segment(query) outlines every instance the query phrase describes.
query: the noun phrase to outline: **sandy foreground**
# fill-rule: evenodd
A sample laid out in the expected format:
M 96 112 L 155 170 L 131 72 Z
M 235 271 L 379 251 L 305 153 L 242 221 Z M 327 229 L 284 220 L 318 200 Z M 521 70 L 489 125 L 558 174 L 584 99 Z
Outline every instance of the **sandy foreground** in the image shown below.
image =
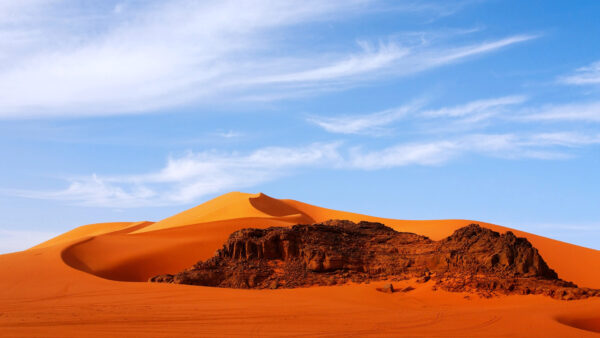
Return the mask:
M 375 290 L 385 282 L 325 287 L 269 290 L 245 290 L 147 283 L 148 278 L 157 274 L 177 272 L 213 255 L 233 231 L 247 227 L 286 226 L 299 223 L 311 223 L 334 219 L 379 221 L 397 230 L 418 233 L 438 240 L 449 235 L 456 229 L 474 222 L 467 220 L 412 221 L 385 219 L 326 209 L 291 200 L 279 200 L 260 194 L 236 193 L 227 194 L 159 222 L 107 223 L 82 226 L 28 250 L 0 256 L 0 335 L 10 337 L 87 337 L 266 336 L 473 336 L 572 337 L 600 335 L 600 298 L 571 301 L 561 301 L 542 296 L 501 296 L 485 299 L 473 294 L 432 291 L 432 283 L 419 284 L 412 280 L 394 283 L 399 287 L 411 285 L 416 289 L 406 293 L 386 294 Z M 600 251 L 585 248 L 491 224 L 475 222 L 500 232 L 512 231 L 518 236 L 526 236 L 561 278 L 585 287 L 600 288 Z

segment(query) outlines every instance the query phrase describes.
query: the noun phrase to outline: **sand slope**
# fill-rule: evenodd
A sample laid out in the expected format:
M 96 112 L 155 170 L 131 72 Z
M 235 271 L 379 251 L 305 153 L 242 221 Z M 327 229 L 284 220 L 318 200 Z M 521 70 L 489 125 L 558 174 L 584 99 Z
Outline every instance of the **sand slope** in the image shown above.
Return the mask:
M 233 231 L 246 227 L 288 226 L 293 224 L 318 222 L 333 218 L 340 219 L 379 221 L 402 231 L 416 232 L 439 240 L 458 228 L 473 222 L 468 220 L 413 221 L 385 219 L 322 208 L 292 200 L 280 200 L 261 194 L 247 194 L 236 192 L 227 194 L 159 222 L 107 223 L 80 227 L 25 251 L 0 256 L 0 336 L 80 336 L 83 329 L 90 336 L 116 336 L 241 335 L 361 335 L 464 336 L 503 335 L 532 336 L 531 328 L 535 327 L 540 336 L 581 336 L 600 330 L 600 299 L 563 302 L 539 296 L 513 296 L 488 299 L 430 290 L 430 286 L 412 283 L 417 289 L 407 294 L 383 294 L 375 291 L 375 285 L 353 285 L 286 290 L 236 290 L 143 283 L 148 277 L 161 273 L 176 272 L 212 255 Z M 600 287 L 600 252 L 513 230 L 519 236 L 527 237 L 561 278 L 573 281 L 582 286 Z M 496 225 L 477 222 L 501 232 L 509 229 Z

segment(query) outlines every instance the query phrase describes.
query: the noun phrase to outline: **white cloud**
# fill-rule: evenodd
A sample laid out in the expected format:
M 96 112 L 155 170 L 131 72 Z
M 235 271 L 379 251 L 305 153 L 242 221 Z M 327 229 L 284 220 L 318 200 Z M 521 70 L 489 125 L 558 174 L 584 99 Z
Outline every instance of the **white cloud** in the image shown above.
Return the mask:
M 435 64 L 445 64 L 479 54 L 491 52 L 514 44 L 519 43 L 538 38 L 540 36 L 534 35 L 517 35 L 498 40 L 462 47 L 452 49 L 431 57 L 429 62 L 432 67 Z
M 247 154 L 210 152 L 190 153 L 184 156 L 169 158 L 165 167 L 155 172 L 136 175 L 114 176 L 93 175 L 89 177 L 71 179 L 67 189 L 56 191 L 3 191 L 7 193 L 24 197 L 65 201 L 79 205 L 118 208 L 184 204 L 191 203 L 206 195 L 251 187 L 275 180 L 300 170 L 323 168 L 331 170 L 374 170 L 412 165 L 440 165 L 464 155 L 488 156 L 509 159 L 529 158 L 542 159 L 561 159 L 569 157 L 567 149 L 600 143 L 600 135 L 590 135 L 573 132 L 523 135 L 507 134 L 474 134 L 457 138 L 404 143 L 378 150 L 365 150 L 354 147 L 344 147 L 339 143 L 314 144 L 303 147 L 288 148 L 284 147 L 269 147 L 258 149 Z
M 454 128 L 457 124 L 471 128 L 480 122 L 501 114 L 506 113 L 503 117 L 505 121 L 512 121 L 527 122 L 538 121 L 559 122 L 563 121 L 580 122 L 600 122 L 600 102 L 596 101 L 561 104 L 550 104 L 539 107 L 522 105 L 527 101 L 527 97 L 522 95 L 515 95 L 472 101 L 461 105 L 425 110 L 419 110 L 420 103 L 412 104 L 375 113 L 329 117 L 311 117 L 306 120 L 311 123 L 315 124 L 329 132 L 348 134 L 372 134 L 377 135 L 387 131 L 383 128 L 400 120 L 409 118 L 413 121 L 420 121 L 442 119 L 451 119 L 442 123 L 436 122 L 437 126 L 442 126 L 440 130 L 444 129 L 443 125 L 452 124 Z
M 229 130 L 225 132 L 224 131 L 216 132 L 215 135 L 226 139 L 238 138 L 242 136 L 243 134 L 244 133 L 233 131 L 234 130 Z
M 369 114 L 350 116 L 326 117 L 312 117 L 307 120 L 315 124 L 329 132 L 347 134 L 353 134 L 375 132 L 380 131 L 382 127 L 390 124 L 404 117 L 418 108 L 419 104 L 417 103 Z
M 495 41 L 458 47 L 434 47 L 426 45 L 406 47 L 395 42 L 381 43 L 376 47 L 362 42 L 360 52 L 333 50 L 326 51 L 294 46 L 292 33 L 285 28 L 317 21 L 330 21 L 363 14 L 372 1 L 273 1 L 262 0 L 247 2 L 232 1 L 198 2 L 188 0 L 126 3 L 110 1 L 92 6 L 83 6 L 78 2 L 29 0 L 20 5 L 6 5 L 19 2 L 2 2 L 3 6 L 10 9 L 11 15 L 0 15 L 0 36 L 8 37 L 0 47 L 0 118 L 18 118 L 48 116 L 82 116 L 145 112 L 186 104 L 218 101 L 224 97 L 270 97 L 274 99 L 305 93 L 313 93 L 356 85 L 384 77 L 405 75 L 460 60 L 473 55 L 489 52 L 533 38 L 533 36 L 515 36 Z
M 181 204 L 190 203 L 205 195 L 248 187 L 273 180 L 301 168 L 330 165 L 339 161 L 338 143 L 314 144 L 304 147 L 293 148 L 275 147 L 262 148 L 248 154 L 208 152 L 198 153 L 189 153 L 185 156 L 169 158 L 165 167 L 157 172 L 130 176 L 111 176 L 103 177 L 96 175 L 85 178 L 72 178 L 69 186 L 64 190 L 47 192 L 31 191 L 13 191 L 9 193 L 24 197 L 65 201 L 86 206 L 119 207 L 119 208 Z
M 354 85 L 358 83 L 371 81 L 376 78 L 408 75 L 459 61 L 469 57 L 490 52 L 518 43 L 537 38 L 537 36 L 529 35 L 519 35 L 490 42 L 478 43 L 460 47 L 432 48 L 425 42 L 418 46 L 405 47 L 394 42 L 380 43 L 378 47 L 374 47 L 365 42 L 359 43 L 363 50 L 361 54 L 355 54 L 338 60 L 320 61 L 321 64 L 302 64 L 303 70 L 289 73 L 283 72 L 279 74 L 260 77 L 249 80 L 250 83 L 259 84 L 301 84 L 304 88 L 313 86 L 320 87 L 327 85 L 344 86 Z M 288 66 L 283 69 L 292 67 Z
M 561 83 L 573 85 L 591 85 L 600 84 L 600 61 L 597 61 L 588 66 L 577 69 L 573 74 L 566 76 L 560 78 L 559 80 Z
M 466 104 L 453 107 L 448 107 L 432 110 L 425 111 L 420 115 L 431 118 L 444 117 L 459 118 L 468 116 L 471 117 L 476 116 L 477 120 L 489 116 L 496 113 L 506 106 L 521 104 L 526 101 L 526 96 L 506 96 L 497 98 L 478 100 L 467 103 Z
M 600 134 L 594 135 L 590 135 L 573 132 L 555 132 L 553 133 L 542 133 L 536 134 L 531 138 L 531 142 L 535 144 L 552 145 L 562 146 L 569 147 L 575 147 L 583 145 L 596 144 L 600 143 Z
M 120 14 L 117 19 L 111 8 L 96 14 L 102 18 L 90 27 L 83 24 L 59 31 L 65 36 L 50 36 L 57 41 L 51 50 L 43 48 L 25 55 L 13 54 L 0 70 L 0 107 L 6 117 L 17 117 L 25 115 L 48 115 L 69 113 L 77 116 L 144 111 L 178 104 L 213 94 L 224 83 L 224 79 L 244 77 L 251 67 L 255 56 L 258 62 L 264 61 L 257 57 L 267 47 L 264 32 L 272 29 L 320 19 L 325 15 L 341 15 L 359 5 L 360 1 L 307 2 L 283 1 L 276 2 L 262 1 L 245 2 L 225 1 L 203 3 L 182 0 L 165 3 L 153 3 Z M 59 21 L 73 14 L 82 14 L 59 0 L 54 7 L 50 6 L 48 15 Z M 46 34 L 55 33 L 50 24 L 41 19 L 32 23 L 28 20 L 24 23 Z M 88 34 L 73 40 L 73 35 L 80 35 L 81 29 Z M 33 7 L 20 7 L 26 11 Z M 249 57 L 240 59 L 241 54 Z
M 316 65 L 315 68 L 292 73 L 274 75 L 257 79 L 251 81 L 258 83 L 278 83 L 311 82 L 332 81 L 330 80 L 340 81 L 346 78 L 367 73 L 381 70 L 391 68 L 397 60 L 410 54 L 410 50 L 397 45 L 393 43 L 385 44 L 381 44 L 378 49 L 374 49 L 367 44 L 362 43 L 363 53 L 349 56 L 349 57 L 321 66 Z
M 588 135 L 571 132 L 569 133 L 550 133 L 523 135 L 507 134 L 475 134 L 453 139 L 428 142 L 401 144 L 380 150 L 363 152 L 359 149 L 354 149 L 348 159 L 349 166 L 354 168 L 372 170 L 411 165 L 437 165 L 445 163 L 461 155 L 471 154 L 509 159 L 529 158 L 550 160 L 567 158 L 571 155 L 564 151 L 563 147 L 579 147 L 589 145 L 600 144 L 600 135 Z
M 385 132 L 384 127 L 404 118 L 424 118 L 428 119 L 443 118 L 448 118 L 457 119 L 463 123 L 474 123 L 485 119 L 505 111 L 508 106 L 517 105 L 525 102 L 527 98 L 524 96 L 506 96 L 504 97 L 472 101 L 465 104 L 451 107 L 446 107 L 432 110 L 418 111 L 424 105 L 424 101 L 420 101 L 403 106 L 374 113 L 348 116 L 324 117 L 312 117 L 308 118 L 308 122 L 315 124 L 329 132 L 347 134 L 356 134 L 363 133 L 379 135 L 382 131 Z
M 403 144 L 394 146 L 378 151 L 371 151 L 363 152 L 359 149 L 353 149 L 349 159 L 351 167 L 362 169 L 371 170 L 404 166 L 409 165 L 434 165 L 443 163 L 447 161 L 460 151 L 456 142 L 452 141 L 440 141 L 438 142 L 432 142 Z
M 540 108 L 534 108 L 523 110 L 519 118 L 523 120 L 552 121 L 569 121 L 592 122 L 600 122 L 600 101 L 594 101 L 590 102 L 586 102 L 563 104 L 547 105 Z

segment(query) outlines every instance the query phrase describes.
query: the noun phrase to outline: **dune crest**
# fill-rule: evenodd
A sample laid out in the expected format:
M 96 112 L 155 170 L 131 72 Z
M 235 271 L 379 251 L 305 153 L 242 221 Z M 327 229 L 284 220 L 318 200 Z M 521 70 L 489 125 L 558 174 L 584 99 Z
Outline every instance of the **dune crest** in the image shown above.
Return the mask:
M 167 229 L 189 225 L 219 221 L 248 218 L 279 219 L 286 221 L 299 223 L 312 221 L 311 217 L 283 201 L 268 196 L 262 193 L 252 194 L 237 192 L 231 192 L 215 198 L 202 204 L 155 223 L 153 225 L 137 231 L 134 233 L 141 233 Z
M 83 239 L 109 233 L 122 232 L 131 232 L 152 224 L 152 222 L 144 221 L 139 222 L 122 222 L 100 223 L 85 225 L 76 228 L 37 245 L 30 249 L 37 249 L 57 245 L 63 245 L 67 243 L 84 240 Z

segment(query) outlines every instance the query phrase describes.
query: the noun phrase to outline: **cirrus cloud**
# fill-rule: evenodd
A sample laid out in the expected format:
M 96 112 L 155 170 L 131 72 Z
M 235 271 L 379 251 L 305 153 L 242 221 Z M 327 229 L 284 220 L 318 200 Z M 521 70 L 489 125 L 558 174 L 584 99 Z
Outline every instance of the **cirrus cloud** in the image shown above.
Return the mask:
M 169 158 L 165 166 L 157 171 L 133 175 L 111 176 L 93 175 L 86 177 L 74 177 L 68 179 L 69 184 L 65 189 L 54 191 L 4 190 L 3 193 L 21 197 L 62 201 L 83 206 L 126 208 L 185 204 L 192 203 L 207 195 L 252 187 L 303 171 L 316 169 L 337 170 L 377 170 L 414 165 L 437 166 L 467 155 L 491 157 L 513 160 L 526 158 L 544 160 L 557 160 L 571 157 L 570 149 L 600 144 L 600 135 L 571 132 L 523 134 L 471 134 L 459 137 L 400 143 L 380 149 L 365 150 L 361 147 L 347 146 L 340 142 L 316 143 L 301 147 L 263 147 L 248 153 L 227 153 L 212 151 L 196 153 L 190 152 L 183 156 Z
M 190 0 L 137 2 L 106 1 L 91 10 L 81 2 L 28 0 L 3 5 L 12 15 L 0 15 L 0 44 L 5 52 L 0 54 L 0 118 L 8 119 L 62 116 L 79 117 L 149 112 L 185 105 L 220 102 L 225 97 L 280 99 L 296 95 L 313 95 L 334 89 L 340 90 L 385 78 L 403 76 L 456 62 L 536 38 L 532 35 L 516 35 L 488 41 L 476 41 L 458 46 L 441 43 L 437 45 L 421 44 L 406 45 L 392 39 L 386 42 L 373 43 L 361 41 L 358 48 L 342 47 L 325 50 L 312 46 L 294 46 L 294 36 L 310 23 L 334 21 L 367 13 L 376 0 L 330 1 L 240 1 L 199 2 Z M 396 11 L 415 11 L 411 6 L 397 6 Z M 424 7 L 420 10 L 435 11 L 435 7 Z

